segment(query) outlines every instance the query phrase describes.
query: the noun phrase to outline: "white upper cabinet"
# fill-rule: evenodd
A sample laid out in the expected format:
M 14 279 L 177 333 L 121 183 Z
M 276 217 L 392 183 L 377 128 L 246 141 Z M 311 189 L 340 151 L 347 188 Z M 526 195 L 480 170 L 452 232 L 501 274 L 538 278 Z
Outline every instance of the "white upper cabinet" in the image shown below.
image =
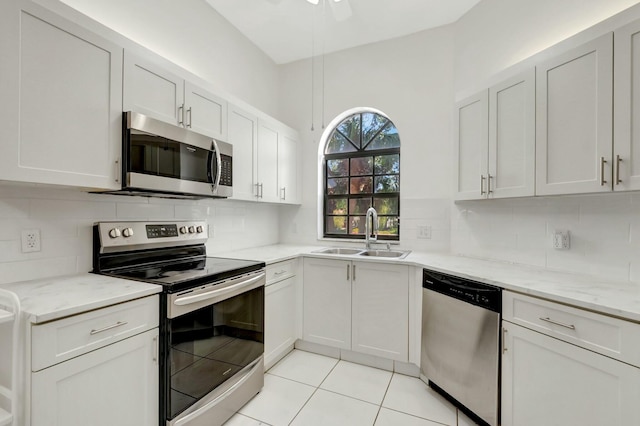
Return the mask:
M 100 189 L 119 189 L 122 113 L 122 48 L 31 2 L 10 1 L 3 3 L 0 18 L 0 107 L 0 179 L 25 182 L 44 183 Z
M 497 198 L 527 196 L 533 196 L 535 191 L 535 68 L 489 88 L 489 147 L 487 181 L 487 197 L 492 198 Z
M 255 201 L 258 194 L 255 184 L 256 180 L 257 152 L 257 117 L 232 104 L 229 104 L 228 115 L 228 142 L 233 145 L 233 199 L 246 200 Z
M 124 63 L 124 87 L 123 110 L 139 112 L 162 121 L 181 126 L 216 139 L 227 140 L 227 102 L 223 99 L 204 89 L 168 71 L 152 61 L 125 50 Z
M 281 202 L 290 203 L 295 203 L 299 202 L 298 189 L 298 165 L 299 161 L 298 156 L 298 142 L 296 137 L 285 132 L 279 133 L 278 146 L 278 181 L 279 197 Z
M 537 66 L 536 111 L 536 195 L 542 195 L 611 191 L 612 170 L 613 42 L 613 34 L 609 33 L 590 42 L 566 52 Z
M 223 99 L 204 89 L 186 81 L 185 84 L 185 108 L 184 112 L 185 116 L 185 127 L 189 128 L 199 133 L 211 136 L 217 139 L 227 140 L 227 102 Z
M 261 201 L 270 202 L 278 202 L 280 198 L 278 188 L 278 130 L 276 124 L 259 118 L 258 123 L 258 135 L 257 152 L 258 156 L 257 167 L 257 183 L 258 197 Z
M 636 21 L 615 31 L 614 74 L 614 103 L 614 169 L 613 186 L 614 190 L 640 190 L 640 116 L 637 112 L 640 108 L 640 21 Z
M 455 200 L 469 200 L 486 198 L 487 191 L 488 147 L 488 91 L 485 90 L 456 104 L 455 109 L 455 153 L 458 167 L 455 179 L 456 184 L 455 195 Z
M 125 50 L 124 55 L 124 88 L 123 111 L 135 111 L 172 124 L 181 123 L 182 119 L 182 106 L 184 102 L 184 80 L 176 75 L 171 73 L 152 62 L 134 55 L 130 52 Z

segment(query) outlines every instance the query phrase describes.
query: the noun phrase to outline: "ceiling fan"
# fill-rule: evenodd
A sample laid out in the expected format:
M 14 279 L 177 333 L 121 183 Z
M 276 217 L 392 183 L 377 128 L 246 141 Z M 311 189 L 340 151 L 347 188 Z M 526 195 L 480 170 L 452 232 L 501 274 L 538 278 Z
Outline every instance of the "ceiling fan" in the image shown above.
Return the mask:
M 342 21 L 346 20 L 352 16 L 352 11 L 351 6 L 348 0 L 306 0 L 310 3 L 314 5 L 318 5 L 324 2 L 329 3 L 331 9 L 334 17 L 336 21 Z M 271 3 L 276 5 L 281 3 L 284 0 L 267 0 Z

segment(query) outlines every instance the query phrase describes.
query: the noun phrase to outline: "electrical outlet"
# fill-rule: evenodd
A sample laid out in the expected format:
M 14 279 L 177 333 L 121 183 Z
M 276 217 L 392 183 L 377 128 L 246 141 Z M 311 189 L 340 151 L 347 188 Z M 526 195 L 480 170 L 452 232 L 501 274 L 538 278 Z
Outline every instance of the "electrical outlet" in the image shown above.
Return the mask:
M 553 245 L 554 249 L 561 250 L 566 250 L 570 249 L 570 234 L 568 230 L 555 230 L 553 234 Z
M 431 239 L 431 226 L 428 226 L 424 225 L 422 226 L 418 226 L 417 229 L 417 238 L 422 239 Z
M 22 231 L 21 237 L 21 245 L 23 253 L 34 252 L 39 252 L 41 249 L 40 233 L 39 229 L 28 229 Z
M 214 237 L 214 226 L 212 225 L 208 225 L 208 237 L 209 239 L 213 239 Z

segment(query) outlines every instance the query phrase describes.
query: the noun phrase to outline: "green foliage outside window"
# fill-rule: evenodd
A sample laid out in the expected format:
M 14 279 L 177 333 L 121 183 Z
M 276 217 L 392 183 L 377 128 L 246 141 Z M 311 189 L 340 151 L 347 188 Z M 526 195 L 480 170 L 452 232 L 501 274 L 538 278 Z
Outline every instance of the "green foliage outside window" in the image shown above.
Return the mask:
M 373 206 L 378 214 L 379 239 L 399 240 L 399 221 L 400 163 L 400 142 L 398 133 L 394 124 L 384 116 L 369 111 L 349 116 L 334 128 L 325 146 L 325 181 L 324 208 L 325 214 L 324 237 L 364 238 L 365 222 L 365 215 L 368 208 Z

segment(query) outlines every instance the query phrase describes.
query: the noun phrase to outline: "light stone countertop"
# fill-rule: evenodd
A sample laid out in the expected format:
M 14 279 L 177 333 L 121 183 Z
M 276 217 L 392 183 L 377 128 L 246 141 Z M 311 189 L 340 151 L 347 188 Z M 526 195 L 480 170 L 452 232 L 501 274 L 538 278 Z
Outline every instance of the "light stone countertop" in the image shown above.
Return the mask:
M 162 292 L 162 286 L 101 275 L 87 273 L 76 275 L 55 277 L 0 285 L 1 288 L 14 292 L 20 298 L 22 314 L 32 323 L 38 324 L 132 300 Z
M 339 244 L 328 244 L 324 246 L 310 246 L 278 244 L 226 253 L 224 257 L 242 258 L 266 261 L 267 265 L 301 256 L 307 256 L 350 260 L 405 264 L 424 268 L 498 286 L 506 289 L 586 309 L 640 323 L 640 283 L 610 280 L 586 275 L 554 271 L 523 265 L 477 259 L 445 254 L 413 251 L 405 259 L 370 258 L 354 255 L 337 255 L 316 253 L 324 247 L 339 246 Z

